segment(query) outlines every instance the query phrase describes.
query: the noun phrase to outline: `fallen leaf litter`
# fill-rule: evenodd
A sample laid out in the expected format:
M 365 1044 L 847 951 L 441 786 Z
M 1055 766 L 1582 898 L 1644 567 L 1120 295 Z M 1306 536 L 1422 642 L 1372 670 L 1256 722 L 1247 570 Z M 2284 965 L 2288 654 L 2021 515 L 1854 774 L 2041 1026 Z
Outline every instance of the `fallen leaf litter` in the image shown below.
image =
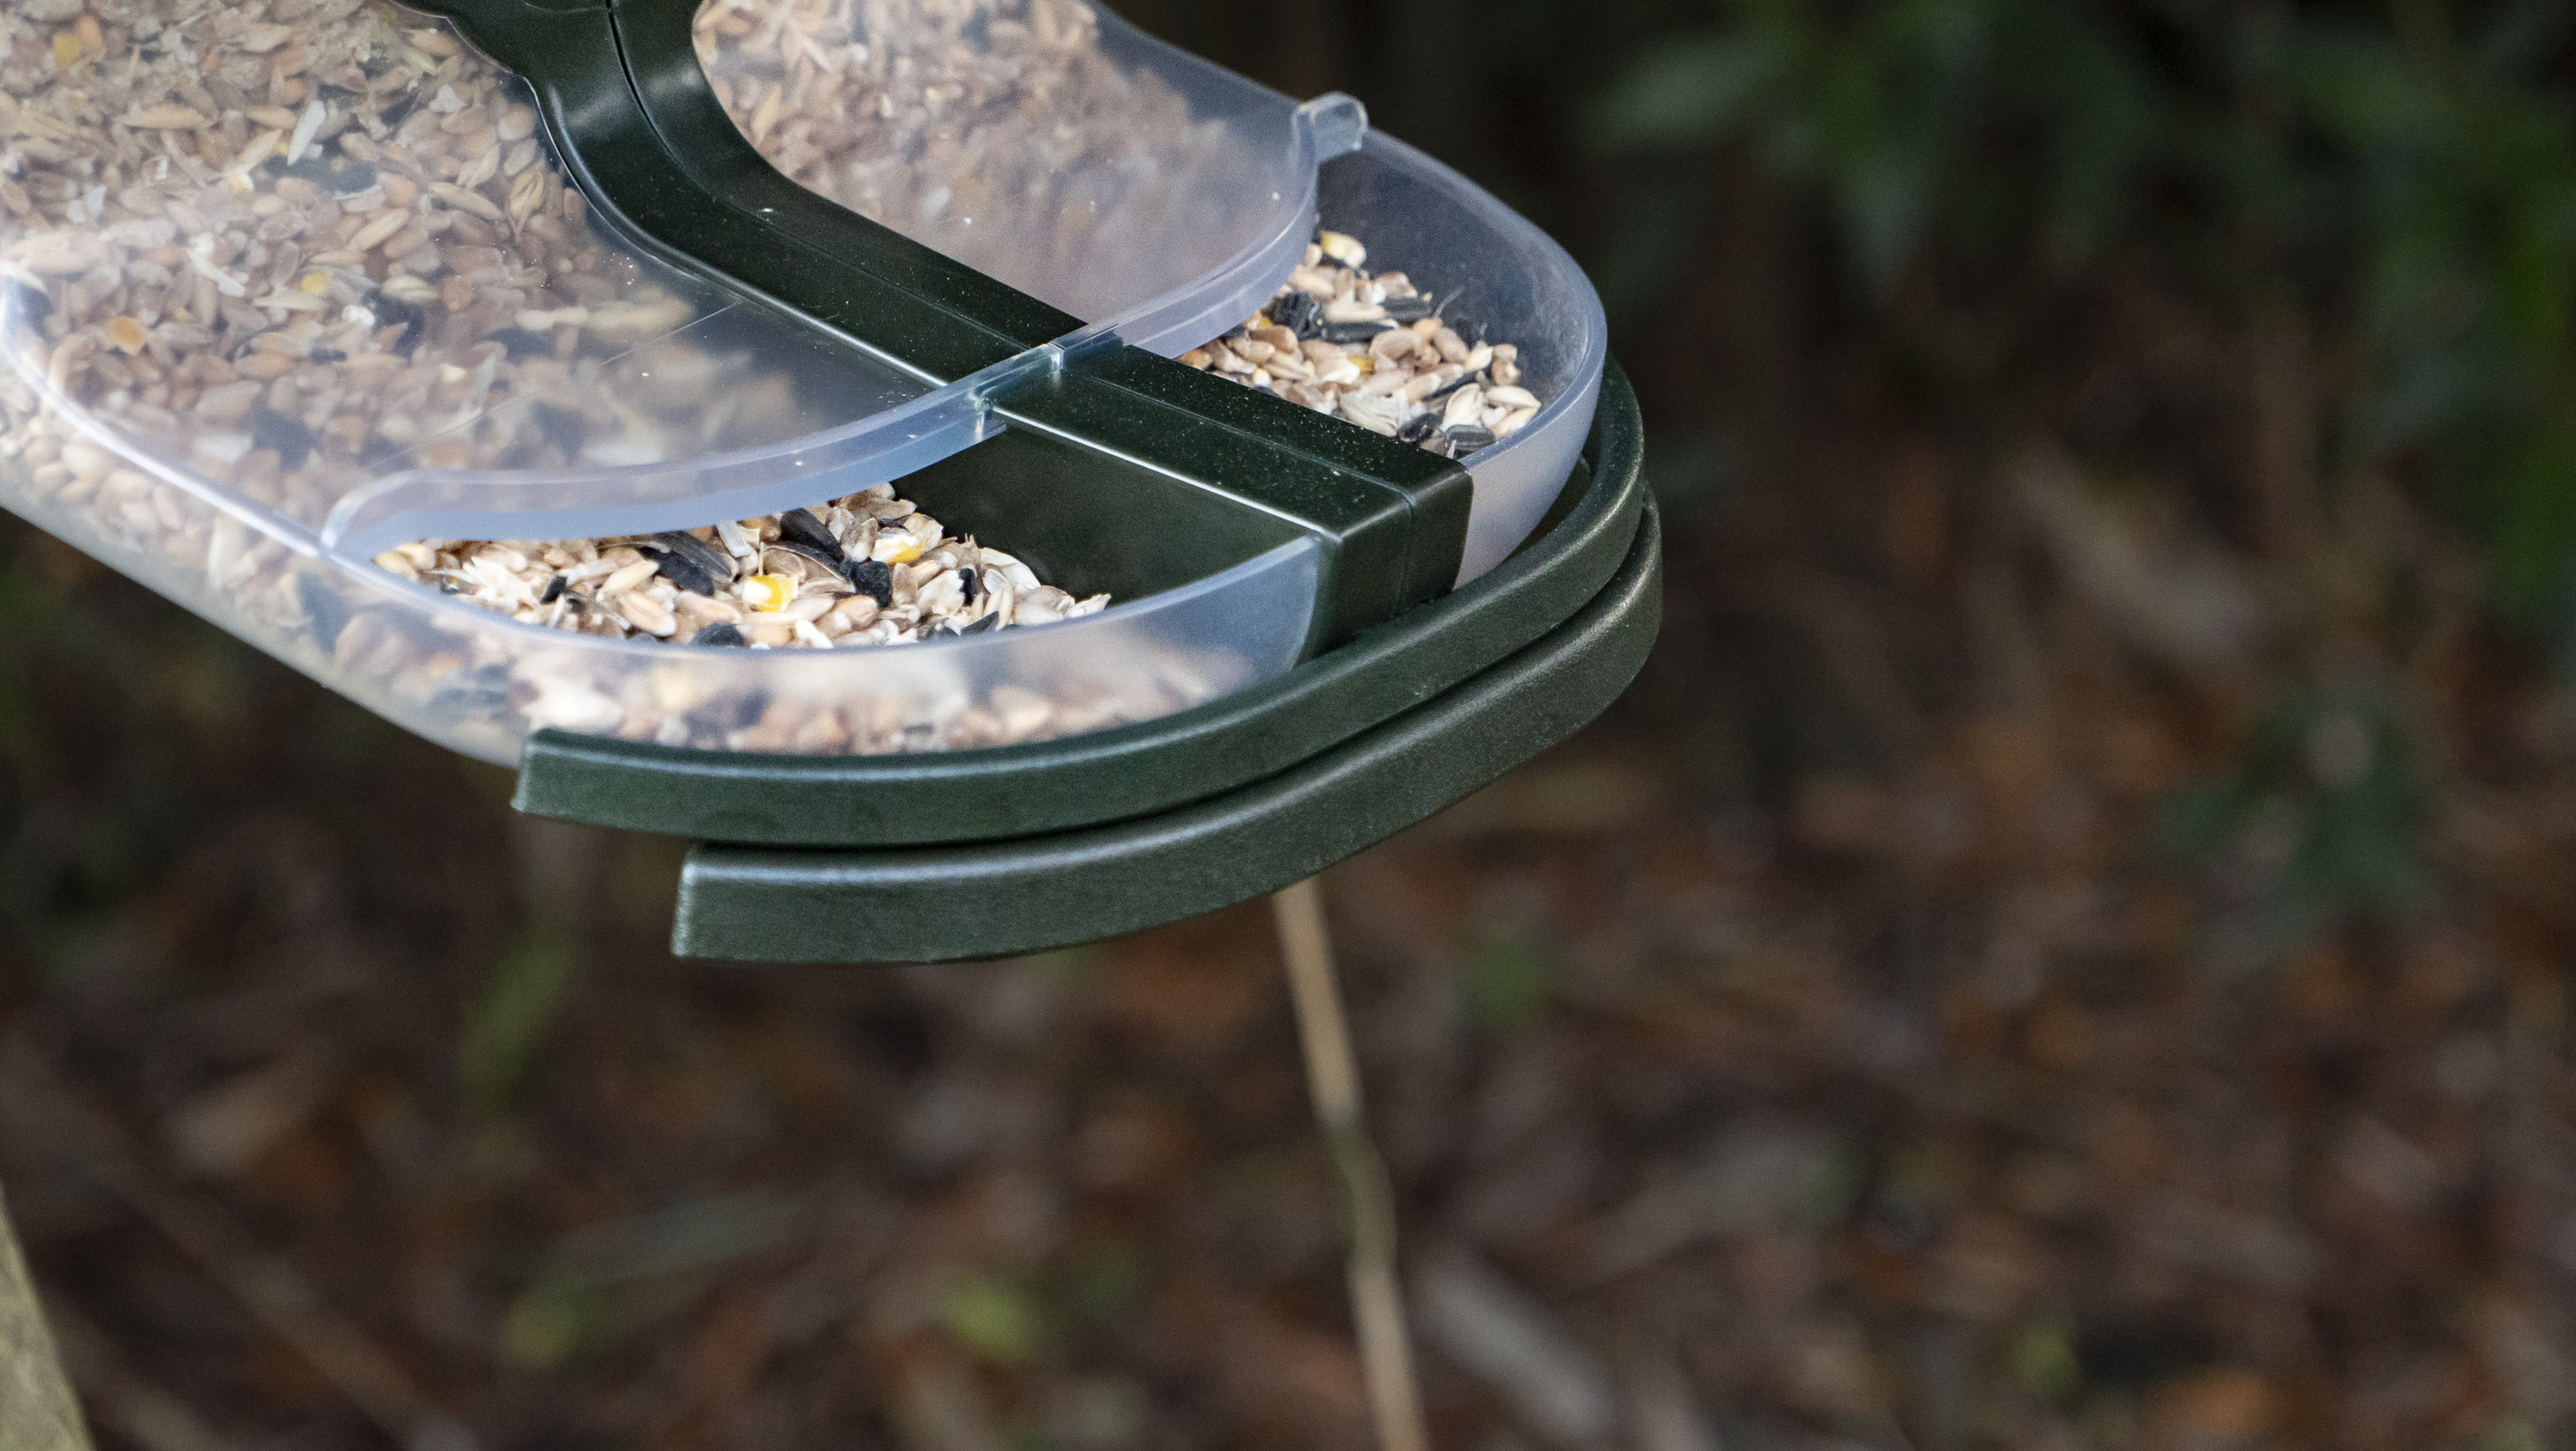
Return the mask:
M 72 0 L 36 0 L 0 17 L 0 208 L 16 235 L 0 253 L 0 318 L 19 367 L 0 379 L 0 457 L 33 517 L 125 568 L 239 623 L 287 658 L 365 669 L 388 693 L 508 703 L 531 723 L 740 748 L 919 750 L 1062 733 L 1158 714 L 1223 687 L 1179 661 L 1136 700 L 1096 698 L 1063 710 L 998 707 L 824 730 L 771 709 L 745 725 L 679 724 L 695 702 L 606 700 L 586 682 L 528 678 L 538 662 L 480 661 L 424 650 L 347 585 L 169 476 L 195 473 L 251 505 L 314 527 L 355 487 L 401 469 L 619 467 L 790 438 L 836 421 L 808 415 L 788 374 L 672 334 L 724 304 L 595 227 L 545 145 L 523 87 L 432 19 L 366 0 L 298 0 L 185 13 L 177 0 L 153 0 L 95 17 Z M 420 541 L 378 556 L 386 571 L 525 622 L 619 638 L 792 648 L 890 643 L 1071 618 L 1106 606 L 1050 587 L 1017 558 L 957 537 L 882 487 L 802 511 L 662 536 L 544 543 Z M 1366 275 L 1357 241 L 1326 232 L 1272 306 L 1187 361 L 1453 456 L 1506 436 L 1534 412 L 1509 345 L 1468 344 L 1401 274 Z M 1055 42 L 1078 49 L 1092 32 L 1083 6 L 1029 0 L 1020 16 L 1055 15 Z M 1115 76 L 1097 57 L 1066 74 Z

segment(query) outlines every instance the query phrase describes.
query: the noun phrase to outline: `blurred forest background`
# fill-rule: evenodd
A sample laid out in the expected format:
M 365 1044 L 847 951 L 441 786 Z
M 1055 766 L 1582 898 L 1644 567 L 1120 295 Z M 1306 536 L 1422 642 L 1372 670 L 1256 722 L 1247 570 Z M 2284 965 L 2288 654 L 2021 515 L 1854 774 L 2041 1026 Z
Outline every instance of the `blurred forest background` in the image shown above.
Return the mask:
M 2510 1451 L 2576 1445 L 2576 1163 L 2566 974 L 2576 925 L 2576 29 L 2558 4 L 2165 0 L 1334 0 L 1257 6 L 1123 0 L 1146 27 L 1294 94 L 1340 88 L 1549 227 L 1592 269 L 1649 419 L 1649 467 L 1670 523 L 1668 626 L 1647 675 L 1606 721 L 1501 785 L 1325 877 L 1403 1224 L 1437 1442 L 1460 1451 L 2331 1447 Z M 414 742 L 14 523 L 0 546 L 0 1171 L 106 1442 L 148 1451 L 368 1447 L 427 1424 L 438 1447 L 1259 1448 L 1366 1444 L 1329 1188 L 1260 905 L 1029 963 L 822 972 L 675 964 L 662 951 L 678 847 L 511 819 L 506 777 Z

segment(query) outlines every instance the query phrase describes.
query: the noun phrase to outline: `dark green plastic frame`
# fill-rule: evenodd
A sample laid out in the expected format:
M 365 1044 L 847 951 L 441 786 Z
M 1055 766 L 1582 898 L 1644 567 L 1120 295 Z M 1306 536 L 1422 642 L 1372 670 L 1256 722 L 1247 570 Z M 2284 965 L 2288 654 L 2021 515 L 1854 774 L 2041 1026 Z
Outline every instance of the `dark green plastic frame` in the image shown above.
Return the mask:
M 1230 904 L 1299 879 L 1440 809 L 1571 733 L 1620 694 L 1652 645 L 1660 603 L 1659 526 L 1643 479 L 1641 427 L 1633 394 L 1615 365 L 1608 372 L 1587 454 L 1550 524 L 1494 573 L 1273 682 L 1160 720 L 1075 738 L 981 751 L 881 757 L 822 757 L 686 751 L 549 732 L 530 737 L 516 801 L 523 810 L 610 826 L 705 836 L 685 866 L 673 950 L 691 956 L 780 961 L 936 961 L 1005 955 L 1095 939 Z
M 674 265 L 934 385 L 949 384 L 1083 329 L 1081 321 L 816 195 L 781 175 L 741 136 L 711 91 L 693 50 L 692 23 L 700 0 L 406 0 L 414 8 L 450 19 L 475 47 L 530 83 L 566 170 L 594 208 L 634 242 Z M 1238 509 L 1292 522 L 1324 547 L 1310 649 L 1325 649 L 1448 589 L 1461 559 L 1473 489 L 1462 466 L 1452 461 L 1102 336 L 1084 339 L 1055 370 L 998 394 L 996 413 L 1009 426 L 1052 434 L 1132 470 L 1185 481 Z M 1232 562 L 1210 557 L 1205 574 Z

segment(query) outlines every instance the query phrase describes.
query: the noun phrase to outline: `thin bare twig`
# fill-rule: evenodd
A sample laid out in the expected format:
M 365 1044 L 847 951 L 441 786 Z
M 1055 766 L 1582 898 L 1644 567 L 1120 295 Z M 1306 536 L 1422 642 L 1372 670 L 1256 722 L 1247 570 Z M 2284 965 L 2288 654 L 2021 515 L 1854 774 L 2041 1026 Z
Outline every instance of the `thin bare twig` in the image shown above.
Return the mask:
M 1309 878 L 1274 894 L 1273 905 L 1314 1105 L 1348 1207 L 1350 1239 L 1348 1277 L 1365 1383 L 1379 1451 L 1428 1451 L 1429 1441 L 1412 1360 L 1396 1263 L 1394 1214 L 1385 1172 L 1364 1124 L 1357 1066 L 1338 984 L 1318 884 Z

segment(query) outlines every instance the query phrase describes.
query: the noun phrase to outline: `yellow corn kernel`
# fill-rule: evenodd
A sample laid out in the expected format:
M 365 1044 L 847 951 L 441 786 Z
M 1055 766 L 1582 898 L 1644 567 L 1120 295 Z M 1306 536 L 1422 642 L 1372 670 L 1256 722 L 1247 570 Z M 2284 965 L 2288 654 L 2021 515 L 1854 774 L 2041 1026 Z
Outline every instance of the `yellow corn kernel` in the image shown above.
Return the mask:
M 301 278 L 297 284 L 300 291 L 310 295 L 320 296 L 326 289 L 330 279 L 328 273 L 317 270 L 308 273 Z
M 81 54 L 81 43 L 74 31 L 66 30 L 57 33 L 52 39 L 51 46 L 52 57 L 57 71 L 67 70 L 77 63 Z
M 130 316 L 119 316 L 109 320 L 104 329 L 111 342 L 121 350 L 130 355 L 139 352 L 147 343 L 147 332 L 139 320 Z
M 1245 331 L 1249 333 L 1257 333 L 1266 330 L 1274 324 L 1265 311 L 1257 312 L 1245 326 Z
M 907 564 L 919 559 L 925 551 L 924 543 L 907 533 L 892 532 L 879 535 L 870 556 L 878 562 L 890 564 Z
M 1374 354 L 1362 353 L 1352 357 L 1353 365 L 1363 374 L 1373 374 L 1376 368 L 1378 360 Z
M 752 575 L 744 581 L 742 593 L 745 601 L 756 611 L 773 613 L 784 609 L 794 596 L 795 587 L 785 576 L 776 574 Z

